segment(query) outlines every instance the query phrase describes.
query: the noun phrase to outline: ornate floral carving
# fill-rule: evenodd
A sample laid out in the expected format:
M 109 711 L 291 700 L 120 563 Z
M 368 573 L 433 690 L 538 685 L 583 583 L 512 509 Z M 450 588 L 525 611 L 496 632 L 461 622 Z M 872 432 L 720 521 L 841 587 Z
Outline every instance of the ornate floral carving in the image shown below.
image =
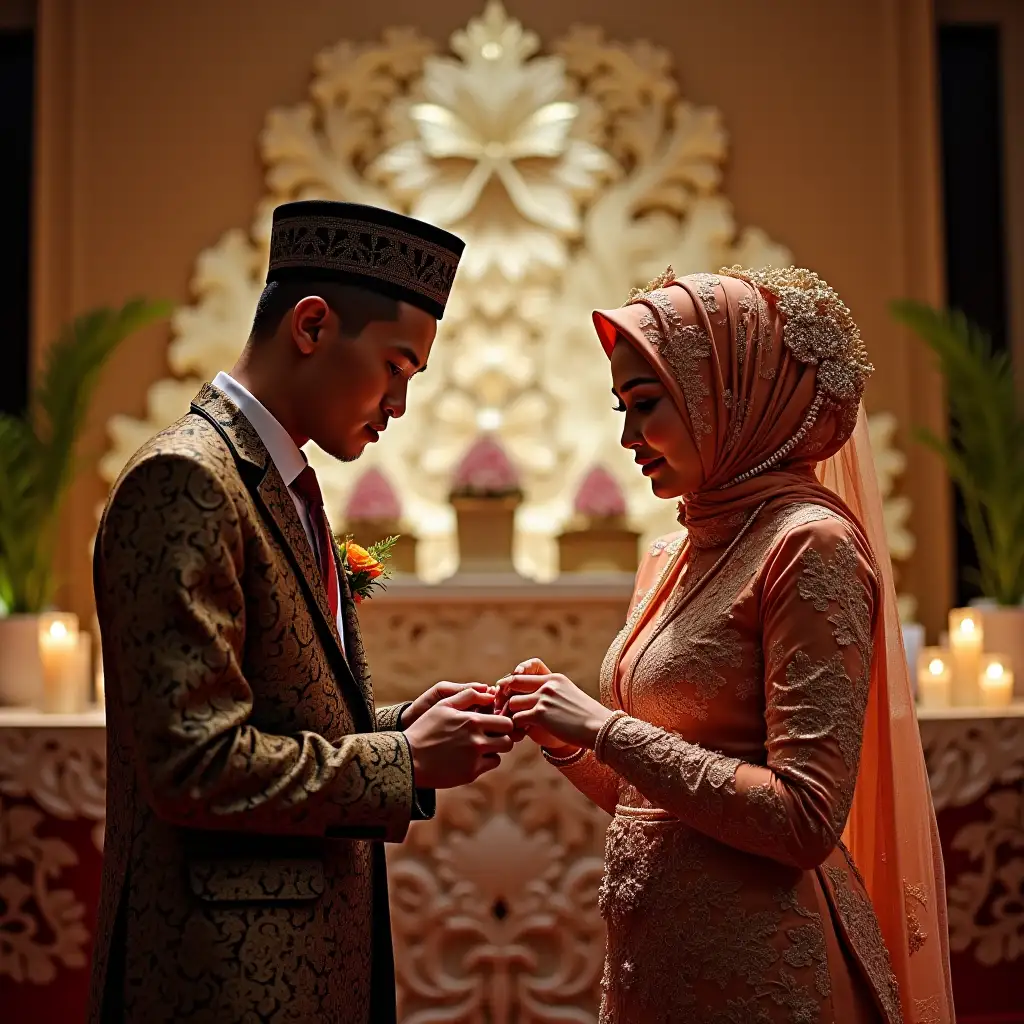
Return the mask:
M 105 731 L 101 728 L 0 728 L 0 794 L 31 798 L 52 816 L 67 820 L 83 817 L 98 823 L 92 835 L 97 849 L 102 849 L 103 825 L 105 814 L 106 751 Z
M 966 853 L 972 863 L 978 862 L 978 870 L 963 871 L 950 880 L 948 888 L 950 946 L 955 952 L 973 948 L 974 957 L 983 965 L 992 966 L 1024 957 L 1024 798 L 1018 788 L 993 791 L 984 800 L 986 813 L 983 819 L 966 825 L 953 837 L 952 848 Z
M 1022 719 L 1010 717 L 1006 718 L 945 719 L 924 719 L 920 724 L 923 745 L 928 769 L 935 811 L 956 806 L 965 806 L 979 800 L 994 786 L 1013 783 L 1024 778 L 1024 753 L 1021 746 Z
M 417 394 L 395 435 L 363 460 L 402 480 L 406 517 L 421 541 L 418 563 L 426 579 L 443 579 L 455 568 L 454 518 L 445 498 L 454 461 L 482 429 L 496 433 L 526 474 L 516 553 L 517 568 L 528 575 L 549 579 L 557 571 L 557 536 L 571 516 L 573 494 L 594 461 L 606 462 L 623 487 L 630 512 L 649 540 L 671 527 L 670 511 L 655 500 L 617 443 L 618 424 L 607 403 L 608 370 L 591 333 L 589 310 L 610 304 L 682 253 L 681 274 L 737 261 L 750 265 L 788 262 L 788 253 L 755 228 L 740 232 L 720 184 L 727 139 L 718 112 L 683 100 L 664 51 L 643 42 L 626 45 L 605 40 L 596 29 L 578 28 L 545 49 L 539 39 L 492 0 L 482 14 L 452 36 L 448 55 L 412 30 L 389 30 L 378 43 L 341 42 L 316 56 L 308 101 L 269 112 L 261 138 L 268 190 L 249 232 L 233 230 L 198 257 L 193 283 L 196 303 L 177 312 L 168 357 L 174 376 L 151 388 L 145 420 L 116 416 L 109 424 L 113 444 L 100 469 L 111 482 L 140 443 L 186 410 L 199 382 L 230 366 L 248 332 L 267 260 L 270 210 L 281 201 L 297 198 L 331 198 L 400 208 L 452 228 L 469 242 L 428 377 L 417 381 Z M 316 450 L 310 453 L 330 510 L 340 511 L 357 475 Z
M 85 907 L 71 889 L 54 887 L 54 882 L 66 868 L 78 863 L 78 859 L 72 847 L 61 839 L 45 837 L 38 832 L 45 815 L 31 806 L 6 804 L 0 798 L 0 976 L 7 975 L 17 982 L 48 984 L 55 979 L 58 965 L 79 969 L 87 965 L 84 948 L 89 936 L 83 922 Z
M 604 948 L 604 929 L 597 908 L 597 892 L 603 872 L 603 835 L 608 818 L 543 761 L 533 744 L 521 744 L 498 771 L 483 776 L 472 786 L 439 794 L 436 819 L 412 826 L 406 845 L 389 848 L 389 870 L 400 1017 L 407 1024 L 423 1024 L 440 1019 L 476 1024 L 486 1021 L 595 1020 Z
M 596 695 L 601 663 L 609 643 L 623 621 L 629 601 L 629 583 L 620 587 L 594 588 L 595 592 L 582 597 L 560 596 L 560 588 L 524 584 L 508 589 L 476 592 L 460 586 L 393 585 L 374 601 L 363 605 L 360 616 L 363 639 L 373 671 L 375 698 L 382 704 L 413 698 L 440 679 L 492 682 L 507 673 L 525 656 L 540 656 Z
M 92 839 L 101 849 L 105 806 L 105 736 L 102 729 L 0 728 L 0 976 L 7 975 L 17 982 L 48 984 L 54 980 L 58 967 L 86 968 L 85 946 L 89 937 L 83 921 L 86 908 L 71 889 L 60 887 L 62 872 L 78 863 L 78 856 L 65 840 L 44 835 L 44 813 L 66 820 L 82 817 L 96 822 Z M 32 799 L 42 810 L 24 802 L 11 802 L 10 797 Z

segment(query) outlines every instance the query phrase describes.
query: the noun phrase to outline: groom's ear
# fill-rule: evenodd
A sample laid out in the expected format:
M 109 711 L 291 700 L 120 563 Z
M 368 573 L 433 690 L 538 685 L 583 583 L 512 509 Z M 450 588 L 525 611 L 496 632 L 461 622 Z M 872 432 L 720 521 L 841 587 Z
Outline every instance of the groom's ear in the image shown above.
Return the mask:
M 316 350 L 322 330 L 331 312 L 328 303 L 319 295 L 311 295 L 303 298 L 297 302 L 291 313 L 291 334 L 293 342 L 303 355 L 310 355 Z

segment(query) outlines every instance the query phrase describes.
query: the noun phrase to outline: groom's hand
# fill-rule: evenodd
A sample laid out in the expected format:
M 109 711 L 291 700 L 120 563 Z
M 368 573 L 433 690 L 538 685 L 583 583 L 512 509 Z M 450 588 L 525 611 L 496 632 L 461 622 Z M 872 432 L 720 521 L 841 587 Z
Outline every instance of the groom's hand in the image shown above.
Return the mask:
M 511 751 L 513 725 L 509 718 L 469 710 L 478 704 L 494 702 L 487 687 L 483 693 L 469 685 L 442 699 L 426 710 L 418 720 L 403 730 L 411 751 L 417 786 L 421 788 L 441 789 L 454 787 L 471 782 L 484 773 L 498 766 L 501 754 Z
M 406 729 L 420 718 L 427 710 L 446 698 L 454 696 L 467 689 L 471 689 L 481 694 L 481 698 L 477 703 L 481 709 L 493 707 L 494 700 L 493 689 L 487 685 L 479 682 L 467 683 L 458 683 L 446 681 L 440 681 L 422 694 L 401 713 L 402 728 Z

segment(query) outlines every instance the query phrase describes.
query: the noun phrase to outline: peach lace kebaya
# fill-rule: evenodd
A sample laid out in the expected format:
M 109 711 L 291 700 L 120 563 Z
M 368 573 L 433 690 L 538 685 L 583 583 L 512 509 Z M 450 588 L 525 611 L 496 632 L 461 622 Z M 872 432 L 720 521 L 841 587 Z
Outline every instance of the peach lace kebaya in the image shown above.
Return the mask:
M 641 564 L 628 622 L 607 655 L 600 680 L 603 703 L 624 712 L 603 734 L 598 750 L 568 760 L 559 767 L 578 788 L 611 813 L 601 905 L 609 930 L 601 1021 L 614 1024 L 688 1021 L 712 1024 L 952 1023 L 941 859 L 901 643 L 877 491 L 857 414 L 870 366 L 850 313 L 833 290 L 807 270 L 743 272 L 736 268 L 716 275 L 664 276 L 617 310 L 594 313 L 596 327 L 607 354 L 621 336 L 646 356 L 676 403 L 701 455 L 705 484 L 680 504 L 684 531 L 656 542 Z

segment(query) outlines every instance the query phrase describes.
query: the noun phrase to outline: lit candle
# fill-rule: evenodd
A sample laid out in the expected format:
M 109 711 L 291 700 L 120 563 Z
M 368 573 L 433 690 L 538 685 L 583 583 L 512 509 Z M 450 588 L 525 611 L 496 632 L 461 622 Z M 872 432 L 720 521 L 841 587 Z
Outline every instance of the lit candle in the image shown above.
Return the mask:
M 952 672 L 948 652 L 939 647 L 925 647 L 919 652 L 917 664 L 917 692 L 918 702 L 921 707 L 934 708 L 948 707 L 951 702 Z
M 991 654 L 982 656 L 979 677 L 979 687 L 982 707 L 1002 707 L 1007 706 L 1012 703 L 1014 684 L 1014 675 L 1008 656 Z
M 81 658 L 77 617 L 72 614 L 47 613 L 40 616 L 39 629 L 39 647 L 43 676 L 43 710 L 52 713 L 69 713 L 80 711 Z
M 953 609 L 949 614 L 949 638 L 952 667 L 952 703 L 958 706 L 976 706 L 979 701 L 978 683 L 983 645 L 983 633 L 980 615 L 975 609 Z

